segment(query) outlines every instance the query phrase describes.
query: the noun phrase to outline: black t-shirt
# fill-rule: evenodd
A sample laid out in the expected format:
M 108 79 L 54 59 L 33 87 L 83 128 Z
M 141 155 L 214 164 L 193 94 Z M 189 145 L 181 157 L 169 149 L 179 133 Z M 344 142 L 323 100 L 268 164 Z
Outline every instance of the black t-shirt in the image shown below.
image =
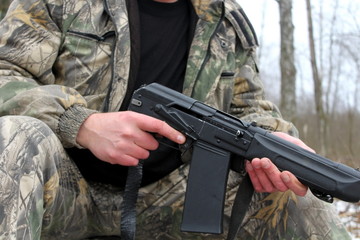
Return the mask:
M 163 3 L 147 0 L 138 0 L 140 23 L 140 63 L 138 67 L 137 79 L 134 85 L 136 89 L 142 85 L 157 82 L 178 91 L 182 89 L 186 66 L 189 42 L 190 10 L 190 5 L 187 0 L 179 0 L 174 3 Z M 79 168 L 84 177 L 89 180 L 113 184 L 121 187 L 125 186 L 127 171 L 127 167 L 109 164 L 98 159 L 88 150 L 84 149 L 71 148 L 67 150 Z M 161 144 L 157 150 L 151 152 L 149 158 L 144 161 L 143 170 L 143 178 L 142 185 L 146 185 L 158 180 L 177 168 L 182 164 L 180 157 L 180 153 L 177 149 L 176 145 L 168 140 L 163 139 L 167 144 Z
M 142 85 L 156 82 L 178 91 L 182 90 L 184 76 L 185 72 L 188 49 L 190 16 L 188 4 L 188 0 L 179 0 L 174 3 L 163 3 L 147 0 L 139 0 L 140 22 L 140 47 L 141 53 L 140 62 L 140 66 L 135 86 L 135 90 Z

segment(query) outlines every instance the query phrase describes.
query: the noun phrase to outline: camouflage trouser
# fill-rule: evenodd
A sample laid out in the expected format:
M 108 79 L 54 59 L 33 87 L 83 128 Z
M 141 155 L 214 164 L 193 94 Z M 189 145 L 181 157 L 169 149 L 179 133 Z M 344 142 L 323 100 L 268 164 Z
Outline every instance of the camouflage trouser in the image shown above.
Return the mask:
M 27 117 L 0 117 L 0 239 L 83 239 L 99 236 L 119 235 L 120 212 L 119 207 L 122 200 L 122 192 L 115 188 L 107 185 L 86 182 L 74 164 L 68 156 L 54 133 L 40 121 Z M 244 223 L 239 233 L 239 239 L 350 239 L 333 210 L 322 202 L 314 199 L 310 193 L 304 198 L 297 197 L 290 192 L 273 194 L 255 194 Z M 226 233 L 231 207 L 231 201 L 234 197 L 239 179 L 233 172 L 229 180 L 225 210 L 225 234 L 208 236 L 180 232 L 179 227 L 188 167 L 184 166 L 163 179 L 151 185 L 141 189 L 139 194 L 138 209 L 137 239 L 223 239 Z

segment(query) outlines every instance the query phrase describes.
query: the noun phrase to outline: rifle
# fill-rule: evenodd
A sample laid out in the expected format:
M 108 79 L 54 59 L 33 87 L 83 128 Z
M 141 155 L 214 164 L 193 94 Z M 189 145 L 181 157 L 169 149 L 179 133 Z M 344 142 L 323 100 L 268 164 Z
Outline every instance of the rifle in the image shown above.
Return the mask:
M 193 149 L 185 198 L 181 230 L 193 232 L 222 233 L 223 212 L 227 179 L 230 167 L 233 163 L 237 166 L 246 159 L 250 160 L 256 157 L 268 157 L 281 170 L 287 170 L 291 172 L 305 185 L 309 187 L 314 195 L 327 202 L 332 202 L 333 197 L 349 202 L 358 202 L 360 198 L 360 171 L 339 163 L 334 162 L 317 154 L 308 151 L 296 145 L 282 139 L 259 127 L 254 123 L 248 123 L 173 90 L 156 83 L 153 83 L 140 88 L 134 92 L 129 109 L 164 121 L 188 137 L 182 148 Z

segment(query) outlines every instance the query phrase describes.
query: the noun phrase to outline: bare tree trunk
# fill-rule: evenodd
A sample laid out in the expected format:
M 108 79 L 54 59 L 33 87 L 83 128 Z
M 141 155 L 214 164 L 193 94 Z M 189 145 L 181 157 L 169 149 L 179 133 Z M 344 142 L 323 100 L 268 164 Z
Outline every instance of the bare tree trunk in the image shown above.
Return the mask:
M 280 66 L 281 68 L 281 95 L 280 108 L 283 115 L 286 120 L 294 121 L 296 117 L 296 70 L 294 60 L 294 27 L 292 19 L 292 0 L 277 0 L 279 5 L 280 19 L 281 48 Z
M 329 28 L 330 28 L 329 38 L 330 38 L 329 48 L 328 53 L 329 51 L 328 64 L 328 73 L 327 88 L 325 93 L 325 110 L 324 110 L 327 116 L 328 116 L 334 113 L 330 110 L 332 110 L 330 105 L 331 101 L 330 101 L 333 90 L 335 78 L 334 80 L 334 72 L 336 69 L 336 65 L 338 65 L 338 62 L 335 66 L 334 60 L 336 60 L 334 55 L 335 47 L 335 29 L 337 18 L 338 0 L 335 0 L 335 7 L 334 5 L 333 13 Z M 335 90 L 336 92 L 336 87 Z
M 358 142 L 356 139 L 358 136 L 355 129 L 359 129 L 359 123 L 356 119 L 356 115 L 358 112 L 357 106 L 358 108 L 360 101 L 359 102 L 360 83 L 358 80 L 355 84 L 354 98 L 353 99 L 354 105 L 353 107 L 349 106 L 348 113 L 348 118 L 349 122 L 347 128 L 348 128 L 349 136 L 348 140 L 349 138 L 348 144 L 349 152 L 351 155 L 351 159 L 356 159 L 356 151 L 358 147 Z M 353 49 L 351 45 L 347 44 L 348 43 L 339 42 L 339 43 L 346 53 L 347 52 L 350 57 L 354 62 L 356 67 L 354 70 L 354 73 L 356 70 L 356 79 L 360 79 L 360 58 L 356 50 Z
M 315 45 L 313 29 L 312 13 L 310 0 L 306 0 L 307 12 L 308 23 L 309 41 L 310 53 L 312 72 L 314 84 L 315 104 L 317 117 L 318 135 L 319 138 L 320 154 L 326 155 L 325 141 L 326 125 L 325 113 L 324 115 L 322 96 L 323 98 L 322 87 L 322 80 L 319 74 L 318 69 L 316 57 Z
M 320 17 L 321 29 L 325 27 L 330 32 L 325 35 L 323 31 L 321 33 L 320 31 L 321 39 L 319 46 L 321 47 L 325 45 L 324 36 L 329 40 L 327 52 L 328 54 L 327 70 L 323 66 L 321 69 L 321 73 L 327 72 L 327 77 L 323 79 L 324 83 L 326 80 L 326 86 L 323 87 L 324 100 L 323 107 L 324 105 L 325 123 L 325 128 L 326 128 L 324 133 L 325 145 L 330 151 L 328 149 L 327 154 L 336 154 L 337 152 L 336 142 L 331 141 L 331 133 L 330 126 L 335 116 L 336 110 L 338 106 L 337 102 L 338 96 L 338 89 L 339 82 L 337 80 L 341 71 L 342 65 L 338 62 L 343 60 L 339 55 L 341 53 L 335 53 L 337 49 L 335 45 L 336 33 L 336 25 L 338 9 L 339 0 L 333 0 L 333 4 L 335 4 L 330 21 L 331 22 L 324 25 L 323 13 Z M 322 65 L 324 65 L 324 59 L 321 54 L 320 60 L 321 58 Z M 320 7 L 320 10 L 324 8 L 322 0 Z M 323 12 L 322 10 L 319 11 Z M 325 76 L 326 74 L 322 75 Z
M 263 3 L 264 5 L 261 15 L 261 24 L 260 31 L 258 35 L 259 45 L 262 46 L 263 46 L 263 39 L 265 27 L 265 19 L 267 6 L 267 2 L 266 1 Z M 260 47 L 257 52 L 259 64 L 260 66 L 262 58 L 263 54 L 263 49 L 264 48 Z

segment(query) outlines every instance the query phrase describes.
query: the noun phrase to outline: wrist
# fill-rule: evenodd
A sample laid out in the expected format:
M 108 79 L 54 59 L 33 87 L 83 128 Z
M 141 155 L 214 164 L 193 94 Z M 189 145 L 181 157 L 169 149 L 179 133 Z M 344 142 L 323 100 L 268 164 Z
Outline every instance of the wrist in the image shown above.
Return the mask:
M 77 144 L 83 148 L 88 148 L 88 142 L 91 137 L 90 138 L 91 132 L 93 119 L 96 117 L 96 113 L 93 113 L 86 118 L 80 126 L 77 133 L 76 139 L 75 139 Z
M 63 115 L 60 117 L 59 122 L 58 133 L 59 137 L 62 142 L 64 147 L 73 147 L 75 146 L 79 148 L 83 148 L 78 144 L 77 140 L 77 136 L 80 128 L 86 119 L 93 114 L 97 112 L 96 111 L 89 109 L 86 108 L 80 105 L 74 105 L 65 111 Z

